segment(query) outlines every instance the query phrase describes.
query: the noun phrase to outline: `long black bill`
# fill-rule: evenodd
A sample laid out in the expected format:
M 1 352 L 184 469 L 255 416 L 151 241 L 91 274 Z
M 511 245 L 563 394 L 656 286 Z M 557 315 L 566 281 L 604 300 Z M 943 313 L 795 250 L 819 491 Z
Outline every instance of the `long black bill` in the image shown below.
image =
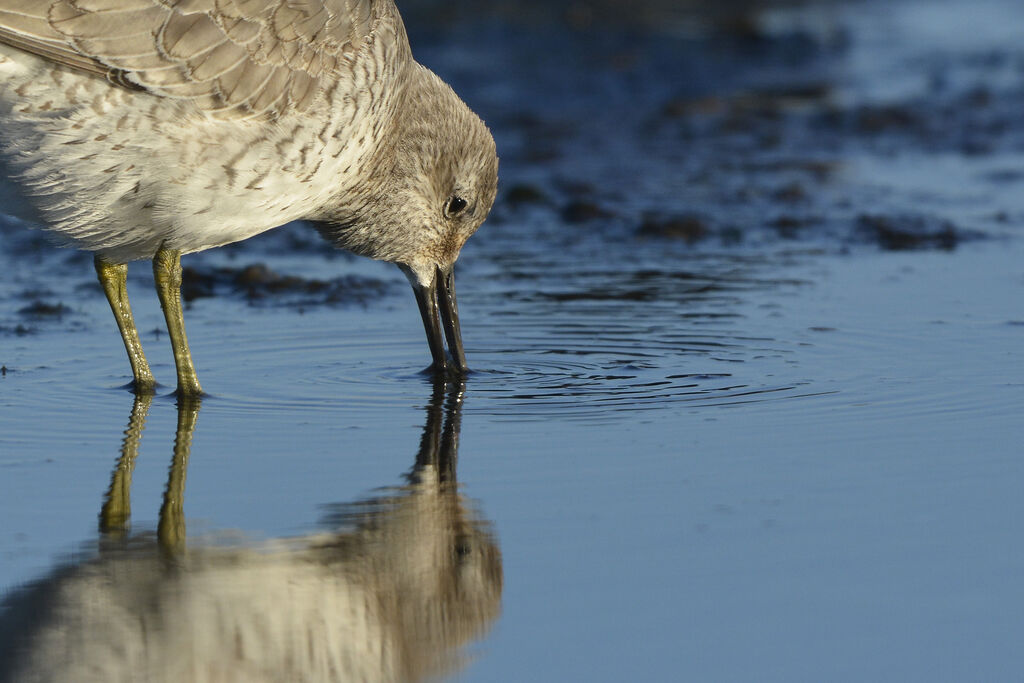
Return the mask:
M 461 334 L 455 290 L 453 268 L 446 271 L 437 268 L 431 285 L 412 284 L 433 360 L 433 368 L 437 371 L 449 370 L 463 373 L 468 370 Z M 447 357 L 444 343 L 445 338 L 452 358 Z

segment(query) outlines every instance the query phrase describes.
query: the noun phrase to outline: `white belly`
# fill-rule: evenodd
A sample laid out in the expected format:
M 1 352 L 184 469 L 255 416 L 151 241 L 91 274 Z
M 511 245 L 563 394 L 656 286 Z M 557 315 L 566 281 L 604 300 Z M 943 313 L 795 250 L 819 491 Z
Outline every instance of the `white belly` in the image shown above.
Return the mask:
M 0 46 L 0 166 L 27 204 L 7 203 L 1 210 L 32 220 L 39 218 L 61 243 L 100 253 L 118 263 L 152 256 L 162 246 L 187 253 L 238 241 L 314 212 L 338 192 L 344 177 L 368 152 L 369 137 L 358 130 L 344 130 L 334 121 L 345 119 L 326 105 L 272 124 L 262 121 L 215 120 L 192 109 L 188 103 L 117 88 L 96 77 L 66 71 L 16 49 Z

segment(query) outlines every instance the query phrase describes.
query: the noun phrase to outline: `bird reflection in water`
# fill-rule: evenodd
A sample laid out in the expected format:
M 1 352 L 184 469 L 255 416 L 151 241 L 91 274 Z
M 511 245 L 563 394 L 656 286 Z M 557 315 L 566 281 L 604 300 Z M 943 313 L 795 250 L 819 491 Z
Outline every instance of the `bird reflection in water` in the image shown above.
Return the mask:
M 187 542 L 182 505 L 190 446 L 200 406 L 198 400 L 180 400 L 173 458 L 156 535 L 129 533 L 131 475 L 151 397 L 137 397 L 116 468 L 100 514 L 101 543 L 95 557 L 60 569 L 7 597 L 0 621 L 0 681 L 404 681 L 438 677 L 465 664 L 464 646 L 485 633 L 500 611 L 502 568 L 500 553 L 486 521 L 479 519 L 455 487 L 462 385 L 439 382 L 434 387 L 421 444 L 406 484 L 364 501 L 335 506 L 328 516 L 330 532 L 245 546 Z

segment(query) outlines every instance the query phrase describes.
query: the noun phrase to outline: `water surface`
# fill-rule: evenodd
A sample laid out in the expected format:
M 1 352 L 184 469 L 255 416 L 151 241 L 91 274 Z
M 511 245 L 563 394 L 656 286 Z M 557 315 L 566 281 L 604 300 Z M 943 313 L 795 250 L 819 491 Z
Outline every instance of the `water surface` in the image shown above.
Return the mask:
M 4 218 L 0 231 L 0 588 L 8 603 L 0 627 L 18 632 L 20 652 L 43 652 L 58 632 L 90 651 L 84 607 L 116 605 L 125 619 L 89 612 L 109 628 L 140 623 L 159 637 L 140 651 L 152 661 L 198 647 L 167 635 L 202 604 L 219 611 L 203 642 L 260 641 L 234 624 L 258 595 L 267 633 L 338 634 L 320 652 L 358 663 L 340 644 L 359 639 L 363 653 L 406 652 L 404 663 L 366 675 L 378 679 L 446 675 L 465 680 L 1015 680 L 1024 664 L 1019 645 L 1024 596 L 1022 414 L 1024 407 L 1024 222 L 1021 11 L 1013 2 L 789 4 L 714 16 L 656 2 L 626 21 L 600 2 L 589 15 L 527 4 L 512 17 L 500 7 L 439 22 L 428 7 L 407 12 L 417 56 L 443 74 L 493 126 L 502 158 L 502 190 L 494 216 L 468 244 L 458 266 L 460 309 L 472 373 L 463 385 L 437 386 L 419 370 L 429 361 L 413 299 L 396 268 L 333 253 L 301 224 L 188 259 L 189 338 L 207 396 L 199 407 L 178 405 L 166 385 L 144 410 L 125 389 L 128 367 L 87 257 L 52 249 L 35 233 Z M 129 283 L 142 338 L 158 380 L 172 382 L 173 366 L 147 267 L 137 263 Z M 278 578 L 298 566 L 313 595 L 335 595 L 336 622 L 303 611 Z M 350 596 L 374 592 L 400 606 L 359 617 Z M 262 648 L 214 646 L 225 661 Z M 110 668 L 129 660 L 123 650 L 99 657 Z

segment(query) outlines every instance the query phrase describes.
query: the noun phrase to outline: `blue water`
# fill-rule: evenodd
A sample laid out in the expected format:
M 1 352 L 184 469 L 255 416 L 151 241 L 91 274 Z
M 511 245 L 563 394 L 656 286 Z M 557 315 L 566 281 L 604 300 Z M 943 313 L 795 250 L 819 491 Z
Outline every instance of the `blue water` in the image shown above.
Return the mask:
M 412 296 L 394 267 L 329 255 L 301 225 L 236 248 L 190 257 L 195 264 L 236 266 L 261 261 L 280 272 L 323 278 L 353 273 L 385 284 L 384 293 L 358 303 L 254 301 L 228 294 L 195 300 L 186 312 L 190 341 L 207 396 L 199 408 L 188 454 L 183 516 L 198 577 L 223 545 L 266 553 L 282 539 L 299 546 L 318 533 L 354 539 L 353 528 L 387 528 L 393 495 L 416 496 L 406 478 L 440 449 L 458 480 L 440 487 L 463 520 L 477 519 L 484 539 L 469 549 L 456 537 L 452 551 L 470 565 L 488 543 L 501 552 L 500 615 L 486 615 L 471 638 L 434 636 L 458 657 L 440 669 L 459 680 L 1014 681 L 1024 668 L 1020 639 L 1024 592 L 1024 459 L 1024 253 L 1018 128 L 985 129 L 987 151 L 963 149 L 975 124 L 952 119 L 946 136 L 933 120 L 840 132 L 805 112 L 884 102 L 907 109 L 947 106 L 963 91 L 985 87 L 990 102 L 977 116 L 1004 121 L 1002 107 L 1023 90 L 1019 41 L 947 36 L 968 3 L 900 4 L 892 13 L 871 8 L 770 15 L 768 43 L 846 32 L 844 48 L 786 68 L 830 83 L 828 101 L 783 106 L 781 143 L 751 148 L 713 121 L 705 143 L 662 137 L 665 154 L 651 156 L 650 127 L 637 127 L 639 175 L 621 167 L 622 187 L 607 186 L 614 169 L 588 141 L 587 123 L 554 160 L 529 162 L 514 130 L 494 128 L 511 148 L 502 183 L 538 186 L 550 203 L 507 205 L 468 243 L 456 272 L 471 376 L 440 393 L 420 370 L 429 360 Z M 134 406 L 122 350 L 87 260 L 35 244 L 31 232 L 4 221 L 0 314 L 0 590 L 11 599 L 124 558 L 148 568 L 156 530 L 180 424 L 169 385 L 151 402 L 132 474 L 130 543 L 111 555 L 97 525 Z M 130 283 L 139 329 L 158 380 L 171 383 L 174 370 L 146 267 L 137 263 Z M 877 214 L 921 228 L 908 215 L 953 223 L 959 236 L 953 247 L 924 239 L 903 250 L 861 233 L 857 216 Z M 694 242 L 633 229 L 647 210 L 700 213 L 709 234 Z M 738 63 L 772 71 L 764 56 L 708 52 L 699 39 L 678 49 L 726 72 Z M 415 562 L 414 543 L 397 536 L 345 557 Z M 582 197 L 610 214 L 577 224 L 561 209 Z M 779 215 L 805 221 L 794 239 L 766 227 Z M 69 307 L 59 316 L 18 313 L 36 299 Z M 239 590 L 274 596 L 237 561 Z M 948 91 L 922 86 L 934 65 L 948 63 Z M 486 110 L 502 103 L 500 87 L 468 92 Z M 460 54 L 426 41 L 423 52 L 451 66 Z M 560 184 L 570 172 L 595 185 L 586 193 Z M 878 37 L 912 35 L 916 26 L 932 27 L 919 39 L 896 44 Z M 772 193 L 799 182 L 809 197 Z M 0 612 L 0 629 L 24 627 Z M 479 74 L 467 65 L 461 77 L 471 86 Z

